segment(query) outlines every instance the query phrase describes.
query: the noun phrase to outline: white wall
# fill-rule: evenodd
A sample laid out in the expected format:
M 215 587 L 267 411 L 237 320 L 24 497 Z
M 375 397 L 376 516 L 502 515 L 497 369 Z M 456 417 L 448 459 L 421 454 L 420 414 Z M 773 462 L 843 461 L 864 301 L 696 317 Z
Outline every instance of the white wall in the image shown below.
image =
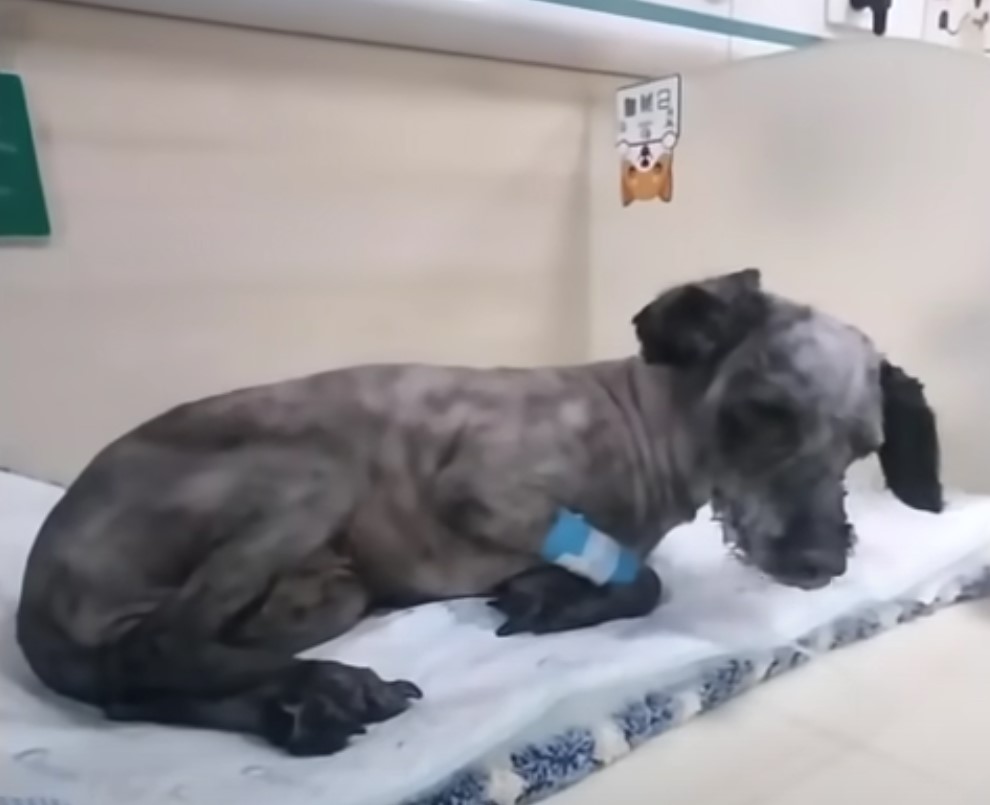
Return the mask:
M 942 416 L 950 478 L 975 489 L 988 489 L 990 441 L 982 413 L 990 388 L 982 353 L 990 335 L 990 158 L 990 64 L 945 50 L 892 42 L 827 46 L 685 75 L 684 137 L 677 150 L 675 202 L 620 208 L 612 113 L 614 79 L 156 19 L 22 0 L 0 0 L 0 68 L 22 72 L 31 97 L 57 233 L 48 247 L 0 249 L 0 465 L 66 479 L 101 445 L 128 426 L 174 402 L 233 386 L 357 361 L 417 359 L 474 363 L 545 363 L 624 353 L 633 348 L 628 318 L 656 289 L 692 276 L 752 264 L 763 266 L 771 286 L 827 307 L 861 325 L 900 361 L 925 379 Z
M 56 232 L 50 246 L 0 250 L 0 464 L 63 479 L 115 434 L 174 402 L 230 387 L 358 361 L 425 359 L 438 361 L 524 364 L 581 359 L 586 353 L 588 108 L 596 80 L 579 74 L 362 46 L 20 0 L 0 0 L 0 68 L 21 72 L 29 93 Z
M 972 489 L 990 492 L 990 434 L 986 414 L 990 383 L 986 354 L 990 346 L 990 62 L 934 46 L 889 41 L 831 44 L 684 77 L 682 137 L 674 158 L 674 202 L 619 206 L 618 161 L 611 148 L 614 136 L 611 102 L 604 98 L 597 113 L 592 144 L 592 352 L 598 356 L 626 353 L 633 347 L 628 318 L 663 285 L 708 273 L 752 265 L 763 267 L 769 287 L 820 305 L 858 324 L 898 361 L 923 378 L 941 415 L 948 478 Z

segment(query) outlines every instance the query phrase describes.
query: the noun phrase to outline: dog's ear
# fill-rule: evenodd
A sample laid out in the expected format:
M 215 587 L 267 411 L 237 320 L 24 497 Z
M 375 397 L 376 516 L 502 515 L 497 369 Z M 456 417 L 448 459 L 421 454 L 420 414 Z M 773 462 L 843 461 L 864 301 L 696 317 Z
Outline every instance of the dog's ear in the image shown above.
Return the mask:
M 632 174 L 636 168 L 623 161 L 622 172 L 620 177 L 621 195 L 622 203 L 624 207 L 628 206 L 633 202 L 634 198 L 631 183 L 636 179 Z
M 757 269 L 747 269 L 679 287 L 664 293 L 640 311 L 632 320 L 641 348 L 641 353 L 646 362 L 683 369 L 711 365 L 726 355 L 766 319 L 768 304 L 761 287 L 761 275 Z
M 660 199 L 668 204 L 672 199 L 673 191 L 673 153 L 661 158 L 658 164 L 662 167 L 659 194 Z
M 940 447 L 935 414 L 927 402 L 922 384 L 899 367 L 885 361 L 881 365 L 880 379 L 882 392 L 883 428 L 883 441 L 878 453 L 879 460 L 887 486 L 900 501 L 913 508 L 938 513 L 944 508 L 943 491 L 940 476 Z

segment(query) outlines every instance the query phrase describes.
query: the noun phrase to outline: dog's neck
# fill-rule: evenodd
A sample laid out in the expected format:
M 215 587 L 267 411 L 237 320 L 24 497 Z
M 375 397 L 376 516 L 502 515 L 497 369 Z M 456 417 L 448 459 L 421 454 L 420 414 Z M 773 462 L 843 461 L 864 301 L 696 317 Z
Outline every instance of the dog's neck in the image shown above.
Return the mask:
M 621 416 L 620 420 L 628 438 L 627 442 L 633 469 L 631 477 L 627 479 L 644 534 L 654 535 L 657 542 L 671 527 L 693 519 L 698 509 L 710 499 L 712 487 L 708 444 L 700 424 L 700 404 L 710 378 L 700 373 L 687 373 L 646 364 L 640 357 L 600 365 L 600 379 Z
M 713 471 L 711 430 L 704 418 L 704 399 L 712 377 L 710 371 L 687 372 L 649 365 L 635 357 L 629 361 L 630 380 L 637 390 L 636 399 L 640 420 L 643 426 L 646 447 L 669 477 L 677 478 L 683 487 L 684 504 L 696 510 L 709 501 L 714 483 Z M 663 407 L 658 409 L 656 403 L 663 400 Z

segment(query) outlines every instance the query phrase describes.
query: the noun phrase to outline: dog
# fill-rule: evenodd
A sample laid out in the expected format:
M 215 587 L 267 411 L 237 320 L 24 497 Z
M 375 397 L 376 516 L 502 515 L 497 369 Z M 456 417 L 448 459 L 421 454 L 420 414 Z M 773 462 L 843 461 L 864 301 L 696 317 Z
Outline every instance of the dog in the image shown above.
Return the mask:
M 668 151 L 661 154 L 650 168 L 641 169 L 624 158 L 621 162 L 621 173 L 620 184 L 622 203 L 625 208 L 635 201 L 647 201 L 658 199 L 666 203 L 671 202 L 673 195 L 673 151 Z
M 943 508 L 936 421 L 919 382 L 883 357 L 864 334 L 822 313 L 764 291 L 758 269 L 746 269 L 671 288 L 648 304 L 632 319 L 641 352 L 627 359 L 553 368 L 479 369 L 408 365 L 363 366 L 227 393 L 180 406 L 140 426 L 102 450 L 71 485 L 44 523 L 29 555 L 17 617 L 17 639 L 31 668 L 49 688 L 102 709 L 109 719 L 147 721 L 253 734 L 294 755 L 324 755 L 341 750 L 369 724 L 395 717 L 423 694 L 410 680 L 383 680 L 372 670 L 294 656 L 351 628 L 371 610 L 460 597 L 486 597 L 505 617 L 499 634 L 550 633 L 646 615 L 661 601 L 661 581 L 643 561 L 668 531 L 711 502 L 733 550 L 772 580 L 804 589 L 817 589 L 844 573 L 855 537 L 844 513 L 843 474 L 853 461 L 877 453 L 888 486 L 907 506 L 936 513 Z M 596 583 L 545 559 L 543 543 L 562 511 L 572 512 L 640 561 L 625 583 Z

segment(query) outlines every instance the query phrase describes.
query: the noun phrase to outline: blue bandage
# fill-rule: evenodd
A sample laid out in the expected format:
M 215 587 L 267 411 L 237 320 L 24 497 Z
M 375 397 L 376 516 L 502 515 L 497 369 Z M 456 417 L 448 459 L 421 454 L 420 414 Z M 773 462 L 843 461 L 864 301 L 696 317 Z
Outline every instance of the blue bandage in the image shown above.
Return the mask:
M 583 517 L 575 513 L 562 509 L 559 513 L 543 543 L 541 555 L 546 561 L 556 564 L 599 585 L 614 584 L 628 584 L 634 581 L 639 573 L 640 561 L 636 555 L 606 535 L 592 528 Z

